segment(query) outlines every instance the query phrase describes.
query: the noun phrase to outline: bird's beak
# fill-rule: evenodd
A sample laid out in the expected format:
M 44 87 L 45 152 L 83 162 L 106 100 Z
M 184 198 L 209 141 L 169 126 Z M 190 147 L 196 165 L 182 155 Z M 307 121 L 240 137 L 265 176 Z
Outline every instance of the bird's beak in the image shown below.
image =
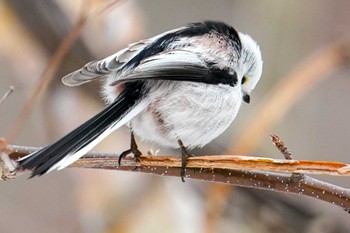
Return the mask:
M 249 104 L 250 102 L 250 95 L 245 93 L 244 95 L 243 93 L 243 101 Z

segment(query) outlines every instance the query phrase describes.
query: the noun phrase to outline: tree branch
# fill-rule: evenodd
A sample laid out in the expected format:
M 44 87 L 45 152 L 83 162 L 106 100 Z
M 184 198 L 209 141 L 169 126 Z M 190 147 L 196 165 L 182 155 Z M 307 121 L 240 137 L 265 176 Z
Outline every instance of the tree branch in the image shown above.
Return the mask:
M 350 211 L 350 190 L 297 173 L 302 172 L 313 174 L 322 174 L 348 176 L 350 173 L 349 165 L 343 163 L 319 161 L 298 160 L 281 160 L 265 158 L 235 155 L 229 155 L 215 156 L 198 156 L 189 158 L 186 174 L 186 178 L 222 183 L 246 187 L 304 195 L 319 199 L 339 206 Z M 141 156 L 140 160 L 136 161 L 131 158 L 127 158 L 122 161 L 122 166 L 118 166 L 118 155 L 111 153 L 100 153 L 92 152 L 83 157 L 70 166 L 77 168 L 90 168 L 108 170 L 115 170 L 135 172 L 165 176 L 172 176 L 179 177 L 181 166 L 181 158 L 177 156 Z M 22 157 L 39 149 L 34 147 L 12 146 L 8 146 L 13 150 L 9 155 L 13 160 Z M 289 172 L 289 174 L 277 172 Z M 20 170 L 18 174 L 24 173 Z

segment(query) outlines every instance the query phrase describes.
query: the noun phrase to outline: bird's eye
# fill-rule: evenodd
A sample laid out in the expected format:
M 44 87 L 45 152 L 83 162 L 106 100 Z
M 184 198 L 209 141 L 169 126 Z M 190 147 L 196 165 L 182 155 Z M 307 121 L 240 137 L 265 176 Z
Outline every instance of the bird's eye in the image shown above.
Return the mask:
M 245 76 L 243 76 L 241 83 L 242 84 L 246 83 L 248 80 L 249 79 Z

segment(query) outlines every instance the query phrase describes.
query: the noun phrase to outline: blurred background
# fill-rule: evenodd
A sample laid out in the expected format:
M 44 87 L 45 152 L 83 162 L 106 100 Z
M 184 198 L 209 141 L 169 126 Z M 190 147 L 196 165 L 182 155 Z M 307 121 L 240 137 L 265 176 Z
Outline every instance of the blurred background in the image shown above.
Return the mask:
M 245 232 L 300 232 L 350 232 L 349 214 L 334 205 L 306 197 L 201 182 L 188 179 L 183 184 L 180 179 L 122 172 L 82 169 L 66 169 L 33 179 L 21 177 L 13 181 L 0 183 L 0 232 L 67 232 L 89 233 L 142 232 Z M 102 14 L 96 14 L 86 24 L 79 38 L 70 49 L 47 89 L 36 103 L 20 132 L 10 143 L 19 145 L 42 146 L 62 136 L 83 122 L 103 108 L 103 102 L 99 97 L 99 82 L 73 88 L 63 86 L 60 80 L 62 76 L 80 67 L 89 61 L 112 54 L 128 44 L 189 23 L 207 19 L 223 21 L 252 36 L 260 44 L 264 62 L 263 76 L 252 96 L 251 104 L 243 106 L 236 120 L 225 133 L 203 149 L 195 150 L 195 154 L 220 154 L 232 149 L 258 107 L 278 83 L 305 59 L 329 44 L 349 35 L 350 25 L 350 2 L 345 0 L 331 1 L 320 0 L 316 2 L 299 0 L 291 1 L 267 0 L 258 1 L 246 0 L 203 0 L 169 1 L 156 0 L 142 1 L 123 0 Z M 12 84 L 16 90 L 0 107 L 0 136 L 5 136 L 13 127 L 14 120 L 33 91 L 40 77 L 60 42 L 68 33 L 82 12 L 89 15 L 109 3 L 101 0 L 79 1 L 57 0 L 46 1 L 34 0 L 28 1 L 9 0 L 0 2 L 0 97 L 8 90 Z M 284 140 L 296 159 L 328 160 L 349 163 L 350 109 L 350 68 L 345 66 L 337 69 L 315 85 L 289 110 L 287 114 L 262 136 L 263 140 L 254 148 L 249 148 L 250 154 L 267 157 L 282 158 L 270 141 L 269 133 L 277 133 Z M 94 149 L 101 151 L 118 153 L 129 148 L 129 132 L 123 127 Z M 349 178 L 319 176 L 317 178 L 350 188 Z M 142 151 L 160 148 L 160 154 L 179 153 L 152 145 L 140 143 Z

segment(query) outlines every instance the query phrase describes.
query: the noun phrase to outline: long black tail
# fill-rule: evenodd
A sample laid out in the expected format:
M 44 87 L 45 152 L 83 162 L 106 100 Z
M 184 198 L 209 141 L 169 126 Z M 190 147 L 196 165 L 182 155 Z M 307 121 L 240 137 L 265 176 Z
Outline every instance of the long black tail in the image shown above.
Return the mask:
M 140 104 L 140 99 L 142 84 L 138 82 L 133 83 L 128 83 L 123 91 L 114 102 L 92 118 L 65 136 L 53 143 L 23 158 L 18 160 L 19 168 L 33 170 L 31 177 L 38 175 L 42 175 L 51 170 L 57 169 L 61 169 L 72 163 L 87 152 L 110 133 L 128 121 L 138 113 L 143 110 Z

